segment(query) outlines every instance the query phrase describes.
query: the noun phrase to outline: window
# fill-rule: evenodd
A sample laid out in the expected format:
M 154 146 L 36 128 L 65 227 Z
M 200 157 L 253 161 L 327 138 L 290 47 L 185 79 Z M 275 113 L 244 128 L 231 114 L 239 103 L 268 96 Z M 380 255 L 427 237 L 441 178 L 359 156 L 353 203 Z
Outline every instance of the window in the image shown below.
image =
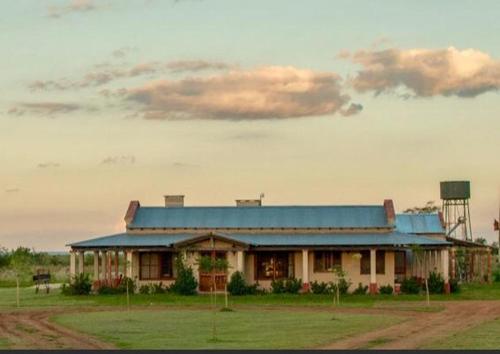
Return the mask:
M 405 275 L 406 273 L 406 252 L 404 251 L 399 251 L 395 252 L 395 274 L 398 275 Z
M 327 272 L 331 270 L 336 267 L 341 267 L 341 251 L 318 251 L 314 253 L 314 272 Z
M 145 253 L 140 253 L 140 280 L 151 280 L 171 278 L 173 275 L 172 254 L 168 252 L 162 253 L 156 253 L 149 252 Z
M 360 273 L 364 275 L 365 274 L 370 274 L 370 251 L 361 251 L 360 254 L 361 254 L 360 265 Z
M 385 274 L 385 251 L 376 250 L 376 273 L 379 274 Z
M 255 254 L 256 278 L 266 280 L 281 279 L 289 277 L 289 256 L 287 252 L 278 252 L 276 253 L 266 252 Z

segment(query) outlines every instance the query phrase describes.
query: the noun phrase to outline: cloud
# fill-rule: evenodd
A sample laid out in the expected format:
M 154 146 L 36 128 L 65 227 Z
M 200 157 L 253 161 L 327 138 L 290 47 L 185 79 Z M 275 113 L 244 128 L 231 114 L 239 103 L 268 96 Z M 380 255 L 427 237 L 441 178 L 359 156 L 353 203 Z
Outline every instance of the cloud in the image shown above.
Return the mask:
M 97 6 L 95 4 L 93 0 L 71 0 L 65 5 L 61 5 L 57 6 L 53 5 L 48 7 L 48 16 L 54 18 L 59 18 L 65 15 L 72 13 L 77 13 L 88 12 L 96 10 Z
M 176 73 L 185 72 L 189 71 L 190 72 L 194 72 L 206 70 L 224 70 L 232 68 L 233 66 L 223 62 L 219 62 L 215 61 L 214 62 L 201 60 L 182 60 L 180 61 L 174 61 L 167 63 L 167 67 L 171 72 Z
M 51 162 L 47 162 L 43 163 L 40 163 L 36 166 L 39 168 L 44 168 L 42 169 L 49 168 L 56 168 L 60 167 L 60 165 L 59 163 Z
M 145 119 L 186 119 L 195 118 L 237 120 L 245 120 L 301 117 L 327 115 L 338 113 L 348 115 L 354 113 L 354 108 L 345 108 L 351 98 L 342 92 L 340 77 L 334 73 L 317 72 L 292 67 L 268 66 L 250 70 L 236 70 L 214 76 L 189 78 L 174 81 L 162 80 L 149 82 L 140 87 L 120 90 L 125 101 L 136 104 Z
M 55 114 L 70 113 L 82 109 L 83 107 L 77 104 L 71 103 L 45 102 L 22 102 L 11 108 L 7 112 L 7 114 L 15 116 L 22 116 L 26 114 L 32 114 L 50 116 L 57 115 Z
M 16 193 L 20 192 L 20 188 L 7 188 L 9 189 L 5 189 L 5 193 Z
M 36 80 L 30 83 L 27 87 L 32 91 L 39 91 L 68 90 L 102 86 L 116 80 L 144 76 L 152 76 L 162 74 L 169 72 L 173 73 L 190 72 L 194 72 L 206 70 L 224 70 L 235 66 L 221 62 L 215 62 L 199 60 L 186 60 L 184 61 L 176 61 L 168 62 L 152 61 L 136 64 L 127 68 L 120 66 L 114 66 L 107 63 L 94 66 L 92 70 L 88 71 L 83 77 L 79 79 L 71 80 L 64 78 L 57 80 Z
M 475 49 L 459 50 L 453 47 L 443 49 L 414 49 L 404 50 L 395 48 L 377 51 L 358 51 L 352 54 L 343 52 L 340 56 L 361 65 L 362 68 L 350 82 L 353 87 L 359 92 L 373 91 L 377 94 L 388 92 L 394 92 L 399 88 L 404 88 L 417 97 L 445 96 L 474 97 L 486 92 L 495 91 L 500 88 L 500 61 L 492 58 L 487 54 Z M 401 96 L 408 97 L 408 93 Z
M 101 164 L 108 165 L 129 164 L 134 164 L 136 160 L 135 156 L 131 155 L 124 155 L 120 156 L 114 156 L 106 157 L 106 158 L 102 160 Z

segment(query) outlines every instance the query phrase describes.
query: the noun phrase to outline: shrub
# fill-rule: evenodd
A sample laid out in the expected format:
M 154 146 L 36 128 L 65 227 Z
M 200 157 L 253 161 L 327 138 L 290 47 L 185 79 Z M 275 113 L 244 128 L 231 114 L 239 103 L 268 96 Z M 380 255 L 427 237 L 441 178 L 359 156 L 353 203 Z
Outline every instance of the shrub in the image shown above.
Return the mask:
M 450 279 L 450 289 L 451 293 L 456 293 L 460 292 L 460 285 L 457 279 Z
M 339 293 L 342 295 L 344 295 L 348 293 L 349 287 L 350 287 L 352 283 L 344 278 L 340 278 L 337 283 L 339 288 Z M 336 284 L 332 283 L 331 284 L 332 288 L 336 291 Z
M 172 292 L 182 295 L 195 295 L 198 284 L 194 276 L 192 268 L 186 265 L 184 261 L 183 257 L 180 253 L 176 259 L 177 278 L 170 288 Z
M 97 293 L 100 295 L 110 295 L 121 294 L 123 293 L 122 289 L 121 289 L 117 287 L 112 287 L 104 285 L 105 286 L 102 286 L 97 289 Z
M 136 289 L 136 284 L 134 280 L 132 278 L 124 277 L 120 283 L 118 287 L 118 288 L 122 289 L 122 293 L 126 293 L 127 285 L 128 282 L 128 287 L 129 293 L 134 293 Z
M 495 282 L 500 282 L 500 265 L 498 265 L 495 270 L 494 270 L 492 274 L 493 280 Z
M 273 280 L 271 283 L 271 287 L 273 295 L 274 294 L 281 294 L 285 293 L 285 284 L 284 280 L 280 279 L 276 280 Z
M 67 295 L 89 295 L 92 287 L 92 283 L 90 279 L 90 275 L 85 273 L 84 275 L 83 273 L 75 276 L 69 284 L 64 283 L 61 288 L 62 294 Z
M 389 285 L 381 286 L 379 289 L 379 293 L 382 294 L 389 295 L 393 293 L 393 288 L 392 286 L 388 284 Z
M 167 288 L 163 286 L 162 282 L 158 283 L 151 284 L 150 289 L 150 294 L 163 294 L 167 292 Z
M 420 286 L 416 278 L 414 277 L 410 277 L 412 278 L 405 278 L 401 283 L 401 292 L 405 294 L 418 294 L 420 291 Z
M 441 274 L 438 273 L 434 271 L 433 271 L 429 273 L 428 283 L 429 293 L 436 294 L 440 294 L 444 292 L 444 281 L 441 275 Z
M 310 283 L 311 287 L 311 292 L 314 294 L 327 294 L 331 293 L 331 288 L 329 283 L 323 282 L 314 281 Z
M 302 288 L 302 283 L 301 279 L 290 278 L 286 280 L 284 285 L 286 294 L 287 293 L 294 294 L 297 294 Z
M 232 275 L 227 287 L 228 292 L 232 295 L 237 295 L 235 296 L 242 295 L 255 294 L 257 291 L 257 284 L 251 286 L 247 285 L 244 276 L 241 272 L 237 271 L 232 274 Z
M 362 283 L 359 283 L 357 288 L 352 292 L 352 294 L 357 295 L 362 295 L 366 294 L 368 290 L 368 286 L 363 286 Z
M 150 286 L 148 285 L 141 285 L 139 289 L 139 293 L 142 294 L 146 295 L 150 294 Z

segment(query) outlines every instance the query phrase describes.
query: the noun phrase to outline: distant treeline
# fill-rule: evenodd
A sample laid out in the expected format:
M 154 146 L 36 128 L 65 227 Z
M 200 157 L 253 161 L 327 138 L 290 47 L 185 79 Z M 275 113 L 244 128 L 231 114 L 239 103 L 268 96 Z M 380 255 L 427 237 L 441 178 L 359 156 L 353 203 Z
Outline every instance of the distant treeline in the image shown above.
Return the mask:
M 11 264 L 11 260 L 15 258 L 22 258 L 28 260 L 30 264 L 41 266 L 69 266 L 69 255 L 61 254 L 52 254 L 45 252 L 38 252 L 32 249 L 25 247 L 19 247 L 10 251 L 4 247 L 0 247 L 0 268 L 8 268 Z

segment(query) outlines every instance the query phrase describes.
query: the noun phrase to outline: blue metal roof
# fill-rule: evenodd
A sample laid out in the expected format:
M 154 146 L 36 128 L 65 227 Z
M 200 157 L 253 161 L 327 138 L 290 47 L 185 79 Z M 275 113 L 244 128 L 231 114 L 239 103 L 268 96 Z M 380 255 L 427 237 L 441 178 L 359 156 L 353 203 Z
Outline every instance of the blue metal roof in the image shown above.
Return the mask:
M 221 234 L 226 238 L 241 242 L 253 246 L 358 246 L 385 245 L 389 246 L 410 245 L 431 245 L 429 246 L 449 245 L 450 243 L 445 241 L 421 236 L 406 234 L 398 232 L 393 232 L 389 233 L 381 233 L 359 234 L 348 233 L 316 234 L 228 234 Z M 137 235 L 121 233 L 121 234 L 112 235 L 70 244 L 73 247 L 158 247 L 172 247 L 176 242 L 185 241 L 191 238 L 198 238 L 201 234 L 143 234 Z
M 404 233 L 421 234 L 444 234 L 445 232 L 438 214 L 396 214 L 396 230 Z
M 382 228 L 392 227 L 387 222 L 384 206 L 262 206 L 260 207 L 177 207 L 173 208 L 157 207 L 140 207 L 137 211 L 133 221 L 127 226 L 131 228 Z

